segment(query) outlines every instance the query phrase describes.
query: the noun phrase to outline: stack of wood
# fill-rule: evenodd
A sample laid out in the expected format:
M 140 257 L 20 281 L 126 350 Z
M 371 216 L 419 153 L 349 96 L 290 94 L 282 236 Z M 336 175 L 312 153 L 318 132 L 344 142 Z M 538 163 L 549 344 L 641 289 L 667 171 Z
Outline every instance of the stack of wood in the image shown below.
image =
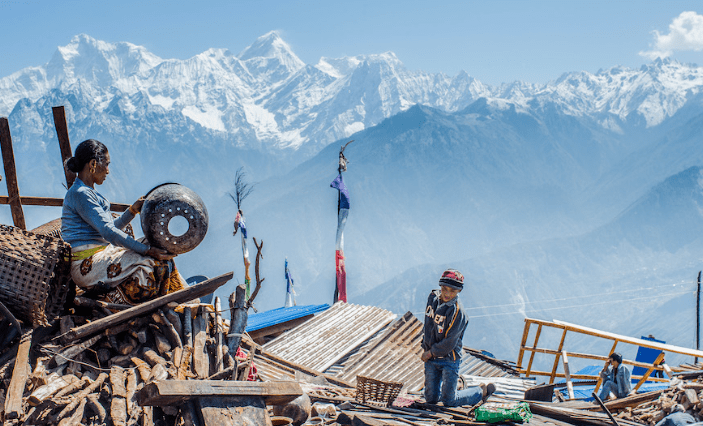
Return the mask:
M 246 380 L 251 366 L 252 351 L 237 360 L 234 356 L 241 338 L 227 337 L 231 332 L 228 322 L 220 315 L 220 300 L 216 297 L 214 305 L 181 303 L 147 304 L 130 320 L 110 325 L 112 318 L 140 310 L 132 308 L 98 320 L 88 309 L 89 316 L 65 315 L 52 329 L 26 329 L 17 343 L 5 349 L 0 355 L 0 418 L 7 424 L 112 425 L 131 425 L 188 424 L 193 414 L 191 403 L 175 407 L 154 407 L 137 405 L 136 393 L 148 383 L 165 380 Z M 229 308 L 234 309 L 237 302 L 231 300 Z M 94 309 L 105 308 L 97 304 Z
M 660 421 L 673 412 L 682 410 L 689 414 L 697 421 L 703 420 L 703 382 L 699 381 L 680 381 L 679 379 L 675 385 L 665 390 L 649 393 L 650 398 L 646 401 L 633 406 L 624 407 L 614 416 L 618 418 L 634 421 L 641 424 L 653 425 Z

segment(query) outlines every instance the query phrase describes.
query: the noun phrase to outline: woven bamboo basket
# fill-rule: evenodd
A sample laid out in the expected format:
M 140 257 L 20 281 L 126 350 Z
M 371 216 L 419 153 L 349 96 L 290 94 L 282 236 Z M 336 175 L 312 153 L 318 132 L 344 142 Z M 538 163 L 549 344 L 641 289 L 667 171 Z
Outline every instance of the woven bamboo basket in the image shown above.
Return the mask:
M 387 382 L 358 375 L 356 377 L 356 400 L 359 402 L 368 403 L 390 407 L 398 396 L 403 386 L 403 383 L 395 382 Z
M 17 318 L 34 326 L 47 325 L 48 321 L 61 314 L 68 294 L 68 282 L 70 275 L 70 267 L 67 258 L 70 254 L 70 246 L 58 238 L 32 233 L 12 226 L 0 225 L 0 301 L 7 306 Z

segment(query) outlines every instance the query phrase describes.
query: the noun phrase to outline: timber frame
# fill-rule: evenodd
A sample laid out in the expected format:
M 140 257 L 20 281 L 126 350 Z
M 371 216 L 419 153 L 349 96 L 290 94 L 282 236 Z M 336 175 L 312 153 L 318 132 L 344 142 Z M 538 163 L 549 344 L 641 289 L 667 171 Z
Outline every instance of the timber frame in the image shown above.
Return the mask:
M 655 349 L 665 352 L 697 357 L 703 357 L 703 351 L 676 346 L 617 334 L 556 320 L 551 322 L 529 318 L 525 318 L 525 325 L 517 361 L 517 370 L 527 378 L 531 375 L 549 377 L 549 384 L 554 383 L 555 378 L 565 378 L 568 386 L 572 379 L 591 380 L 597 380 L 595 392 L 597 392 L 602 380 L 599 376 L 587 375 L 569 374 L 568 358 L 578 358 L 596 360 L 602 362 L 607 361 L 610 355 L 615 352 L 619 343 Z M 567 332 L 590 336 L 612 341 L 612 347 L 607 355 L 596 355 L 571 352 L 564 349 Z M 632 376 L 633 379 L 640 379 L 632 391 L 636 391 L 648 380 L 658 382 L 668 382 L 668 379 L 649 377 L 656 370 L 664 370 L 669 376 L 671 369 L 664 364 L 657 365 L 664 357 L 664 352 L 652 363 L 646 363 L 623 359 L 622 364 L 642 367 L 646 369 L 645 375 Z M 563 331 L 557 349 L 541 348 L 537 346 L 544 328 L 551 328 Z M 534 358 L 536 353 L 554 357 L 552 371 L 538 371 L 532 369 Z M 536 326 L 532 345 L 528 347 L 528 339 L 532 325 Z M 558 372 L 560 358 L 563 362 L 563 373 Z M 524 357 L 528 351 L 530 355 L 525 368 Z
M 0 196 L 0 205 L 10 205 L 14 227 L 27 230 L 22 205 L 50 206 L 59 207 L 63 205 L 63 198 L 39 197 L 24 197 L 20 195 L 13 150 L 12 140 L 7 117 L 0 117 L 0 142 L 8 196 Z M 64 171 L 68 189 L 73 183 L 76 176 L 63 168 L 64 162 L 72 156 L 64 107 L 59 106 L 52 109 L 62 160 L 61 166 Z M 111 203 L 111 211 L 122 212 L 129 208 L 128 204 Z

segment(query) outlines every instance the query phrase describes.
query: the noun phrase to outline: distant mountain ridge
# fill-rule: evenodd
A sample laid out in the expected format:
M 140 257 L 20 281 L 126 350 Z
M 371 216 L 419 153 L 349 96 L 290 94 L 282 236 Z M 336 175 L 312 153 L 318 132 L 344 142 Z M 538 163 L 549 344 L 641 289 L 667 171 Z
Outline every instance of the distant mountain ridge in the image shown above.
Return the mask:
M 589 298 L 618 289 L 636 293 L 640 283 L 662 284 L 679 281 L 698 271 L 701 253 L 698 182 L 703 159 L 700 143 L 703 132 L 703 68 L 660 59 L 636 69 L 617 67 L 599 71 L 567 73 L 546 84 L 514 82 L 491 88 L 463 72 L 453 77 L 408 70 L 392 52 L 321 60 L 315 65 L 302 63 L 276 32 L 270 32 L 236 55 L 225 49 L 211 49 L 186 60 L 162 59 L 130 43 L 105 43 L 81 34 L 59 49 L 47 65 L 22 70 L 0 80 L 0 114 L 9 116 L 22 195 L 62 197 L 65 191 L 50 107 L 65 105 L 72 145 L 90 137 L 106 142 L 111 152 L 111 175 L 99 190 L 113 202 L 131 202 L 160 182 L 178 182 L 196 191 L 207 204 L 211 226 L 201 247 L 178 257 L 178 267 L 187 276 L 236 272 L 232 282 L 221 289 L 223 296 L 243 280 L 241 246 L 232 235 L 233 203 L 229 197 L 235 170 L 243 166 L 252 182 L 260 182 L 244 207 L 249 234 L 267 243 L 262 273 L 267 279 L 257 303 L 260 310 L 281 306 L 284 300 L 283 259 L 287 257 L 296 280 L 299 304 L 332 301 L 337 193 L 328 186 L 336 174 L 339 146 L 354 138 L 345 152 L 350 163 L 344 178 L 351 195 L 351 209 L 344 237 L 350 301 L 413 311 L 444 266 L 456 266 L 479 286 L 476 321 L 483 331 L 466 339 L 469 345 L 509 352 L 526 314 L 560 318 L 630 334 L 649 328 L 660 337 L 677 317 L 675 295 L 647 301 L 646 309 L 656 315 L 644 318 L 638 304 L 624 304 L 621 316 L 595 307 L 592 312 L 541 304 L 541 300 Z M 27 208 L 28 224 L 36 226 L 59 216 L 56 208 Z M 516 304 L 516 311 L 493 317 L 488 307 L 508 302 Z M 11 223 L 9 209 L 0 209 L 0 222 Z M 678 330 L 667 339 L 683 341 Z
M 150 118 L 166 129 L 181 121 L 195 137 L 223 139 L 240 148 L 263 149 L 270 152 L 292 151 L 306 159 L 328 143 L 375 125 L 417 103 L 450 112 L 462 110 L 481 97 L 496 108 L 514 107 L 519 111 L 537 110 L 553 105 L 570 115 L 591 117 L 605 128 L 620 131 L 629 123 L 647 127 L 656 126 L 672 115 L 703 88 L 703 69 L 669 60 L 657 60 L 636 70 L 623 67 L 615 67 L 592 74 L 585 72 L 566 73 L 556 80 L 543 84 L 514 82 L 491 88 L 462 71 L 455 77 L 408 70 L 392 52 L 334 59 L 322 57 L 316 65 L 304 64 L 277 32 L 268 32 L 236 56 L 226 49 L 211 49 L 186 60 L 162 59 L 141 47 L 126 42 L 107 43 L 83 34 L 74 37 L 68 45 L 60 47 L 47 64 L 22 70 L 0 79 L 0 115 L 9 115 L 20 100 L 28 100 L 30 105 L 43 105 L 42 98 L 75 96 L 96 113 L 129 115 L 137 107 L 153 108 L 156 114 Z

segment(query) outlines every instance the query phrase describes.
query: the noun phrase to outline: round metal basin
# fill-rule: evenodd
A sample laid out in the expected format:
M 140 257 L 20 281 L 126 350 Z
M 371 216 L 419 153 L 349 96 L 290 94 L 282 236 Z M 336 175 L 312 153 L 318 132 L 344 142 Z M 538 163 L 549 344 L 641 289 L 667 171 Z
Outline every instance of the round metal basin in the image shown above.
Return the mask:
M 152 246 L 162 248 L 174 254 L 181 254 L 191 251 L 201 243 L 205 236 L 208 228 L 208 214 L 202 199 L 192 190 L 182 185 L 175 183 L 167 183 L 158 186 L 151 190 L 147 195 L 141 211 L 141 225 L 144 234 Z

